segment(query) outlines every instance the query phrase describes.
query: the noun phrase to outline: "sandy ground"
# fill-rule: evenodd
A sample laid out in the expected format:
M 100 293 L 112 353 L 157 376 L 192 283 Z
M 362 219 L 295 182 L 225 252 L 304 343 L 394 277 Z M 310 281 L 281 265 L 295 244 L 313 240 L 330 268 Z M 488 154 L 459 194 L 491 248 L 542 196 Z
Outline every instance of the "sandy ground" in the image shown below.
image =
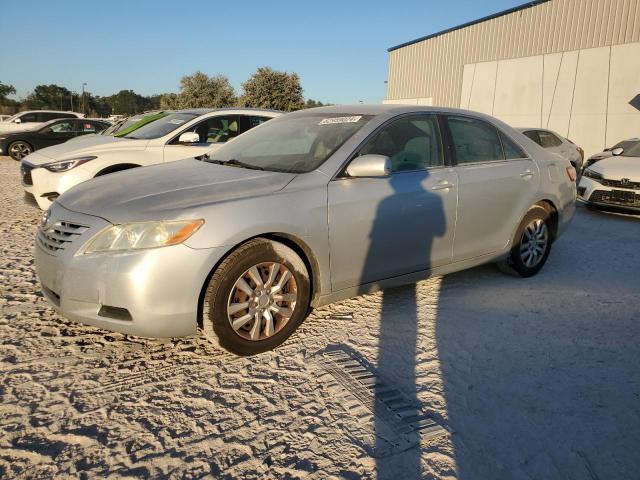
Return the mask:
M 317 310 L 287 344 L 274 352 L 241 359 L 219 352 L 199 338 L 158 341 L 129 337 L 71 323 L 55 314 L 39 293 L 32 258 L 33 239 L 40 212 L 23 202 L 17 162 L 0 158 L 0 310 L 0 478 L 300 478 L 623 479 L 640 478 L 640 219 L 579 209 L 569 232 L 556 243 L 546 268 L 535 278 L 525 280 L 508 277 L 487 266 Z M 338 348 L 352 353 L 383 382 L 449 431 L 412 441 L 380 407 L 380 396 L 336 376 L 323 352 Z

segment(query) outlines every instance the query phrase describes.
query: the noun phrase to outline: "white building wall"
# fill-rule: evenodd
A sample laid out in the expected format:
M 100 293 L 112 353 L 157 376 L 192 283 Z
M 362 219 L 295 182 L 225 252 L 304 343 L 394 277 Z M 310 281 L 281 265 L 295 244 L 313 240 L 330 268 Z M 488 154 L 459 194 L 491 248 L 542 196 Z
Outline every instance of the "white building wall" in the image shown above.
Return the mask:
M 628 103 L 640 92 L 640 43 L 618 45 L 464 65 L 459 107 L 491 114 L 516 127 L 539 127 L 552 129 L 583 147 L 587 156 L 626 138 L 640 136 L 640 112 Z

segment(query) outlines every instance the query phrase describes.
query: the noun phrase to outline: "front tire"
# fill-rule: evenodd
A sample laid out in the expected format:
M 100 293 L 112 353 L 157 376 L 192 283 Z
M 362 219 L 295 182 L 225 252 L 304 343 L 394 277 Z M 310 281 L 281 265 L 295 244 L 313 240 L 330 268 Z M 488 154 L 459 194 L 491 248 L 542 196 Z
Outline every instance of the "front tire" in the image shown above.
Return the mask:
M 282 344 L 296 329 L 306 317 L 310 300 L 310 287 L 309 274 L 303 261 L 292 249 L 278 242 L 257 238 L 246 243 L 229 255 L 219 266 L 209 280 L 204 299 L 202 324 L 205 335 L 215 344 L 234 354 L 245 356 L 271 350 Z
M 9 145 L 8 150 L 9 154 L 14 160 L 19 161 L 28 155 L 33 152 L 32 146 L 26 142 L 22 141 L 14 141 Z
M 509 256 L 503 261 L 498 263 L 498 267 L 504 272 L 515 276 L 530 277 L 538 273 L 546 262 L 551 251 L 552 239 L 552 227 L 549 213 L 542 206 L 536 205 L 531 207 L 521 222 L 515 234 Z

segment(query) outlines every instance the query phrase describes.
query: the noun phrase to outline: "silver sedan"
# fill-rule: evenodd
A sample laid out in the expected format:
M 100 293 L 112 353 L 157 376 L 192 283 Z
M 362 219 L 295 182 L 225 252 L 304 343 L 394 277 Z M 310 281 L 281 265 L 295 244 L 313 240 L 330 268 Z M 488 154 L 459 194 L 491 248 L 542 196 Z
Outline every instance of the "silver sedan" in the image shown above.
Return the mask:
M 461 110 L 397 105 L 322 107 L 296 112 L 263 124 L 208 156 L 122 172 L 82 183 L 61 196 L 44 215 L 36 240 L 36 265 L 44 294 L 63 315 L 72 320 L 135 335 L 169 337 L 194 334 L 200 329 L 225 349 L 244 356 L 275 348 L 291 335 L 308 314 L 309 309 L 349 297 L 497 261 L 504 271 L 526 277 L 536 274 L 546 262 L 554 240 L 561 234 L 575 212 L 575 172 L 569 162 L 552 155 L 517 131 L 493 117 Z

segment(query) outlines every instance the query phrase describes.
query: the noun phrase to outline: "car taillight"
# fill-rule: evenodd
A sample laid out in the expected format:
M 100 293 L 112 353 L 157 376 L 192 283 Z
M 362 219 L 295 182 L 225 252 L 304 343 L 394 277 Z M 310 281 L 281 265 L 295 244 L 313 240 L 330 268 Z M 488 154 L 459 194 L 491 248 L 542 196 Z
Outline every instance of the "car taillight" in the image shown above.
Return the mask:
M 576 175 L 576 171 L 573 166 L 570 166 L 566 168 L 566 171 L 569 178 L 572 182 L 575 182 L 577 177 Z

